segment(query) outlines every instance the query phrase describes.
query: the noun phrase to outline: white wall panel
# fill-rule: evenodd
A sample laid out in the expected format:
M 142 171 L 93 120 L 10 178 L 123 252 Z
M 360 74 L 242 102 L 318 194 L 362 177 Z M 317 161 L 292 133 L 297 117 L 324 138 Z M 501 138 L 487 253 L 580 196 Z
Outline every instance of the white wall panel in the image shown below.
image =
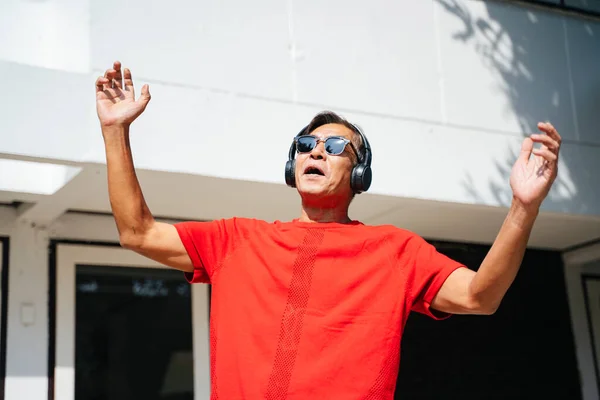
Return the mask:
M 0 191 L 21 192 L 35 194 L 52 195 L 72 179 L 79 172 L 79 168 L 61 165 L 13 160 L 0 159 Z
M 17 216 L 16 208 L 0 205 L 0 235 L 8 236 L 12 233 Z
M 562 212 L 573 212 L 581 214 L 600 214 L 600 177 L 598 173 L 600 170 L 600 152 L 597 147 L 569 144 L 564 144 L 561 153 L 562 163 L 560 173 L 562 178 L 554 189 L 555 197 L 550 196 L 550 200 L 556 203 L 552 208 L 553 211 Z M 559 191 L 563 195 L 558 195 Z
M 598 124 L 598 115 L 600 103 L 600 22 L 565 19 L 565 23 L 568 41 L 568 46 L 572 75 L 572 80 L 575 103 L 575 112 L 578 118 L 578 126 L 579 138 L 582 142 L 600 144 L 600 128 Z
M 10 246 L 7 323 L 6 366 L 5 400 L 18 400 L 22 399 L 41 400 L 48 398 L 48 252 L 48 239 L 47 232 L 18 222 L 14 227 L 10 239 Z
M 46 158 L 79 161 L 90 140 L 95 110 L 94 79 L 87 75 L 27 66 L 10 62 L 0 61 L 0 76 L 7 77 L 3 82 L 3 88 L 0 92 L 0 152 Z
M 510 172 L 518 155 L 523 138 L 506 134 L 486 133 L 473 130 L 445 127 L 436 127 L 426 124 L 374 117 L 358 117 L 358 122 L 364 127 L 373 148 L 374 160 L 373 192 L 388 195 L 464 203 L 506 206 L 510 204 L 512 193 L 509 183 Z M 543 206 L 543 210 L 569 213 L 600 214 L 600 184 L 596 171 L 600 170 L 600 159 L 596 148 L 567 143 L 563 145 L 558 177 L 549 196 Z
M 442 65 L 444 81 L 445 105 L 449 123 L 507 132 L 533 132 L 538 121 L 550 120 L 562 131 L 565 138 L 576 139 L 570 88 L 563 23 L 560 14 L 508 4 L 504 2 L 461 0 L 453 1 L 437 0 L 438 6 L 442 10 L 440 18 Z
M 432 1 L 404 1 L 377 0 L 373 2 L 332 0 L 324 1 L 294 1 L 294 17 L 293 26 L 297 52 L 298 100 L 305 103 L 318 104 L 337 109 L 349 109 L 367 112 L 439 121 L 441 117 L 439 82 L 437 78 L 438 62 Z
M 270 182 L 283 182 L 285 164 L 291 140 L 313 115 L 312 109 L 277 102 L 237 96 L 219 92 L 156 84 L 150 84 L 152 99 L 145 112 L 131 127 L 132 148 L 136 165 L 140 168 Z M 105 163 L 104 149 L 98 123 L 88 155 L 88 161 Z
M 140 168 L 284 184 L 283 171 L 291 139 L 302 125 L 306 124 L 318 109 L 169 86 L 152 85 L 154 108 L 150 106 L 132 128 L 132 146 L 136 166 Z M 520 148 L 522 136 L 448 127 L 355 113 L 345 113 L 346 117 L 363 127 L 372 145 L 374 178 L 371 193 L 463 203 L 508 206 L 512 195 L 508 178 Z M 559 178 L 543 208 L 549 211 L 600 214 L 600 206 L 595 199 L 600 198 L 600 187 L 596 171 L 600 169 L 596 148 L 566 143 L 563 147 Z M 104 150 L 101 137 L 97 134 L 91 162 L 104 162 Z
M 178 0 L 167 3 L 157 0 L 132 0 L 125 2 L 117 0 L 93 1 L 91 38 L 93 68 L 103 70 L 111 67 L 114 60 L 119 59 L 126 66 L 130 67 L 136 76 L 158 82 L 171 82 L 186 85 L 220 89 L 259 96 L 291 99 L 292 88 L 291 61 L 289 54 L 288 13 L 285 1 L 269 0 L 248 1 L 236 0 L 210 0 L 194 1 Z
M 89 68 L 89 0 L 51 0 L 39 1 L 1 0 L 0 5 L 0 60 L 8 61 L 40 67 L 75 72 L 87 72 Z
M 119 2 L 110 0 L 106 3 L 92 2 L 91 14 L 79 15 L 76 6 L 68 18 L 91 21 L 92 58 L 95 71 L 81 74 L 0 61 L 0 73 L 9 77 L 0 96 L 0 153 L 33 158 L 105 163 L 104 149 L 94 106 L 94 79 L 117 58 L 133 70 L 137 88 L 149 81 L 153 98 L 145 114 L 132 126 L 132 144 L 137 167 L 145 169 L 284 184 L 283 171 L 291 138 L 322 108 L 346 111 L 345 115 L 364 127 L 373 142 L 375 154 L 373 192 L 406 197 L 486 205 L 505 205 L 509 200 L 508 171 L 521 143 L 521 132 L 534 132 L 536 121 L 548 119 L 556 125 L 565 140 L 559 182 L 546 206 L 548 210 L 598 214 L 598 131 L 595 127 L 599 38 L 597 24 L 551 12 L 498 2 L 466 0 L 401 1 L 377 0 L 375 4 L 330 0 L 321 2 L 260 0 L 252 4 L 231 0 L 176 1 L 167 7 L 155 0 Z M 17 17 L 20 7 L 30 7 L 13 1 L 0 5 Z M 63 5 L 70 0 L 50 0 L 44 4 Z

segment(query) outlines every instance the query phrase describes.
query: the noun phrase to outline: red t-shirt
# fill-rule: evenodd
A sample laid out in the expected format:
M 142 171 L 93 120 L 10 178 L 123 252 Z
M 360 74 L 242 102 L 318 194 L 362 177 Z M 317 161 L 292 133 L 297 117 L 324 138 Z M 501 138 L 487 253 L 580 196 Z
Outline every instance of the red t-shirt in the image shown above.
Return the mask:
M 234 218 L 207 222 L 186 222 L 175 225 L 195 268 L 194 272 L 185 275 L 191 283 L 212 283 L 210 326 L 211 399 L 393 399 L 399 365 L 400 341 L 405 323 L 411 309 L 439 320 L 448 316 L 430 309 L 431 302 L 447 277 L 462 265 L 437 252 L 435 248 L 416 234 L 391 226 L 368 226 L 356 221 L 349 224 L 329 223 L 278 222 L 271 223 L 252 219 Z

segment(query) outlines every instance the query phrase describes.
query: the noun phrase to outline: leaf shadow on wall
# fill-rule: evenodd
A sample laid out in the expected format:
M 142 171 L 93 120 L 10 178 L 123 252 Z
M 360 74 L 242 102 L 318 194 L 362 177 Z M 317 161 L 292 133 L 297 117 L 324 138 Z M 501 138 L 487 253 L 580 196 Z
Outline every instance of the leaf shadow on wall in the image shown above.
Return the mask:
M 557 129 L 563 138 L 559 166 L 559 174 L 542 208 L 549 211 L 573 213 L 597 213 L 596 205 L 588 203 L 594 196 L 594 188 L 600 186 L 600 178 L 596 171 L 590 171 L 584 162 L 586 152 L 598 152 L 600 131 L 596 128 L 596 135 L 588 130 L 594 126 L 587 122 L 599 110 L 594 110 L 600 102 L 600 79 L 587 79 L 593 86 L 587 88 L 571 87 L 570 65 L 582 62 L 580 55 L 582 51 L 568 52 L 565 37 L 576 29 L 585 30 L 591 35 L 600 38 L 600 26 L 587 25 L 582 21 L 568 26 L 559 13 L 498 2 L 476 2 L 486 9 L 487 15 L 475 15 L 464 0 L 436 0 L 443 10 L 459 20 L 461 28 L 451 34 L 453 39 L 473 48 L 484 67 L 492 73 L 498 85 L 490 90 L 500 91 L 507 100 L 506 109 L 499 112 L 516 116 L 521 136 L 525 137 L 537 131 L 537 122 L 550 121 Z M 467 173 L 463 180 L 463 188 L 474 201 L 481 203 L 491 194 L 498 204 L 509 207 L 512 197 L 509 179 L 512 168 L 519 154 L 520 146 L 516 142 L 505 150 L 506 159 L 495 161 L 496 174 L 489 179 L 488 188 L 490 193 L 483 193 L 471 174 Z M 577 101 L 577 113 L 574 112 L 573 101 Z

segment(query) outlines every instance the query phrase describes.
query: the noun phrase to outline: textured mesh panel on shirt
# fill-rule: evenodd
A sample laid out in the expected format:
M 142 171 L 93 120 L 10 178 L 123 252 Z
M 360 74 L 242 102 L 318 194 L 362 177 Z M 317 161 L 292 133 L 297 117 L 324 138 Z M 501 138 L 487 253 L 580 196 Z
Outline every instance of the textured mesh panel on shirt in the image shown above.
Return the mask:
M 324 234 L 322 230 L 307 230 L 303 242 L 299 247 L 298 252 L 293 268 L 288 295 L 287 303 L 282 318 L 279 338 L 272 370 L 269 378 L 265 399 L 270 400 L 278 400 L 286 398 L 294 367 L 302 330 L 304 316 L 309 297 L 312 278 L 317 251 L 323 240 Z
M 210 334 L 210 363 L 211 385 L 211 393 L 210 400 L 218 400 L 218 396 L 217 377 L 215 368 L 216 354 L 216 348 L 217 342 L 215 325 L 214 321 L 215 320 L 211 321 L 209 330 Z
M 378 400 L 382 398 L 387 398 L 390 394 L 393 396 L 398 374 L 399 367 L 400 347 L 400 340 L 399 338 L 390 352 L 390 356 L 386 359 L 385 363 L 381 368 L 378 375 L 366 396 L 361 400 Z

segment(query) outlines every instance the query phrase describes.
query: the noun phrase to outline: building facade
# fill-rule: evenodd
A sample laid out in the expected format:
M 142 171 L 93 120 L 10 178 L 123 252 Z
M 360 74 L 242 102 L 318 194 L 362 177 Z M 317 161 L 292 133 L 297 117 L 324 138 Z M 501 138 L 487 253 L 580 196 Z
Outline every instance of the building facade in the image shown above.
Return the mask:
M 373 185 L 352 202 L 351 217 L 368 224 L 392 224 L 414 231 L 473 268 L 494 240 L 512 199 L 508 178 L 524 136 L 534 132 L 538 121 L 551 121 L 564 137 L 558 177 L 537 221 L 523 268 L 498 315 L 476 320 L 460 318 L 432 326 L 418 318 L 408 326 L 398 387 L 417 398 L 438 398 L 431 387 L 479 399 L 482 392 L 467 392 L 474 379 L 500 398 L 508 398 L 498 387 L 512 387 L 513 398 L 546 391 L 586 400 L 599 397 L 600 321 L 600 130 L 596 121 L 600 102 L 600 5 L 584 0 L 504 1 L 454 0 L 355 1 L 234 0 L 193 2 L 48 0 L 40 3 L 10 0 L 0 3 L 0 71 L 6 78 L 0 94 L 0 240 L 2 279 L 0 374 L 4 400 L 124 398 L 205 399 L 209 397 L 209 286 L 185 284 L 180 274 L 120 248 L 108 201 L 104 149 L 94 105 L 94 80 L 117 59 L 132 72 L 137 91 L 147 82 L 153 97 L 146 111 L 131 127 L 131 140 L 138 176 L 151 212 L 163 221 L 210 220 L 235 216 L 275 220 L 296 219 L 300 209 L 298 193 L 284 185 L 284 167 L 292 137 L 319 111 L 332 109 L 362 127 L 373 148 Z M 423 381 L 424 365 L 418 359 L 428 359 L 450 377 L 436 385 Z M 478 328 L 499 340 L 510 332 L 514 340 L 498 347 L 482 339 L 473 352 Z M 459 369 L 455 362 L 467 353 L 471 362 L 488 368 Z M 507 376 L 511 366 L 524 374 Z M 434 353 L 431 343 L 445 343 Z

